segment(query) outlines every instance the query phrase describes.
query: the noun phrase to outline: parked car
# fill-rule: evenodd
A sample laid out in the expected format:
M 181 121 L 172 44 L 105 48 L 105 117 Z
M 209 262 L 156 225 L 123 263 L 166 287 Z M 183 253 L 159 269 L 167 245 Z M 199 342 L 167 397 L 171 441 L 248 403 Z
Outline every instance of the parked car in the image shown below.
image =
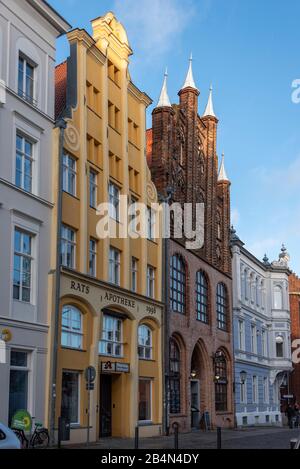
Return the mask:
M 13 431 L 1 423 L 0 424 L 0 450 L 5 449 L 21 449 L 21 444 L 19 440 Z

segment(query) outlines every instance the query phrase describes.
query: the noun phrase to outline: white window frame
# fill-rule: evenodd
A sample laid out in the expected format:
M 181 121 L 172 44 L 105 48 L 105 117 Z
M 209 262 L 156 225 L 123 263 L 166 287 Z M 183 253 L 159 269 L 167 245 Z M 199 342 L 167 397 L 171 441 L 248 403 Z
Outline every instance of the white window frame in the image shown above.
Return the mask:
M 258 398 L 259 400 L 258 391 L 258 376 L 254 375 L 252 377 L 252 395 L 253 403 L 257 404 L 259 403 Z
M 115 285 L 120 286 L 121 280 L 120 282 L 121 276 L 121 252 L 117 249 L 111 246 L 109 252 L 109 282 Z
M 36 64 L 24 54 L 20 50 L 18 56 L 17 79 L 17 92 L 18 96 L 31 104 L 35 106 L 37 105 L 36 94 L 36 74 L 37 64 Z M 32 96 L 26 94 L 27 86 L 27 65 L 31 67 L 33 71 L 32 86 Z M 23 75 L 22 88 L 19 87 L 20 60 L 23 60 Z
M 33 294 L 33 287 L 34 267 L 33 262 L 34 264 L 34 259 L 33 255 L 34 249 L 34 241 L 35 235 L 15 225 L 13 234 L 14 232 L 13 240 L 14 244 L 13 257 L 13 289 L 14 291 L 15 282 L 14 284 L 15 258 L 16 256 L 20 257 L 20 283 L 19 287 L 20 289 L 19 294 L 19 298 L 14 298 L 14 292 L 13 295 L 13 300 L 19 302 L 28 304 L 32 304 Z M 23 270 L 23 258 L 27 259 L 30 263 L 30 283 L 29 292 L 30 296 L 29 301 L 22 300 L 23 294 L 22 296 L 23 288 L 23 283 L 22 279 L 24 271 Z M 22 247 L 22 242 L 24 235 L 30 237 L 30 254 L 24 253 Z M 16 251 L 16 245 L 15 240 L 17 230 L 21 236 L 21 251 Z
M 139 377 L 139 382 L 141 381 L 145 381 L 150 383 L 150 420 L 139 420 L 139 423 L 142 425 L 151 424 L 153 421 L 153 404 L 152 400 L 153 396 L 153 380 L 150 378 Z M 138 404 L 139 406 L 139 401 Z
M 61 265 L 68 268 L 73 269 L 77 268 L 76 267 L 76 231 L 72 228 L 68 226 L 63 224 L 61 228 L 61 254 L 60 252 L 61 260 Z M 64 256 L 66 260 L 67 258 L 67 254 L 68 250 L 67 248 L 63 254 L 63 244 L 64 246 L 68 246 L 70 245 L 72 249 L 72 266 L 67 265 L 67 262 L 64 262 Z M 73 236 L 73 240 L 63 236 L 65 232 L 73 233 L 74 237 Z
M 77 159 L 68 153 L 69 152 L 64 151 L 63 154 L 63 191 L 75 197 L 76 197 L 77 191 Z M 70 182 L 70 178 L 71 176 L 73 182 L 71 185 Z M 74 163 L 74 168 L 70 163 L 70 162 Z
M 72 305 L 66 305 L 62 308 L 61 319 L 61 347 L 63 348 L 67 348 L 77 350 L 82 350 L 83 348 L 83 315 L 81 311 L 76 307 Z M 72 327 L 72 318 L 70 315 L 69 322 L 70 327 L 64 326 L 63 323 L 63 316 L 64 310 L 69 307 L 72 311 L 72 309 L 78 313 L 79 313 L 80 323 L 80 330 L 74 329 Z M 75 336 L 81 338 L 80 343 L 80 347 L 73 347 L 71 343 L 72 341 L 72 337 Z M 68 342 L 71 342 L 70 343 L 66 345 L 62 343 L 62 337 L 63 333 L 67 334 L 68 336 Z
M 269 403 L 269 381 L 267 377 L 263 377 L 263 395 L 264 403 Z
M 124 347 L 123 340 L 123 321 L 121 318 L 106 314 L 105 313 L 103 317 L 102 332 L 102 336 L 99 343 L 99 355 L 108 357 L 119 358 L 123 358 L 123 351 Z M 114 325 L 113 329 L 107 332 L 112 332 L 114 336 L 113 338 L 114 340 L 109 340 L 105 338 L 104 339 L 104 335 L 107 331 L 105 328 L 105 322 L 108 318 L 113 321 Z M 113 349 L 113 353 L 103 352 L 101 349 L 101 345 L 106 345 L 111 344 Z M 115 335 L 118 330 L 117 323 L 121 324 L 120 331 L 120 341 L 115 340 Z M 120 354 L 116 354 L 115 351 L 116 347 L 120 347 Z
M 238 325 L 239 343 L 239 348 L 241 351 L 245 351 L 245 321 L 244 321 L 240 319 L 238 321 Z
M 77 375 L 78 381 L 78 420 L 75 424 L 75 422 L 70 423 L 71 428 L 72 427 L 76 427 L 80 426 L 81 418 L 81 377 L 82 375 L 80 371 L 78 371 L 63 369 L 62 372 L 62 376 L 64 372 L 65 373 L 73 374 Z
M 153 299 L 155 298 L 156 270 L 153 266 L 148 265 L 147 268 L 147 295 L 148 297 Z
M 131 260 L 131 288 L 132 292 L 136 293 L 138 288 L 138 259 L 134 257 L 132 257 Z
M 34 182 L 35 167 L 34 169 L 35 161 L 35 148 L 36 142 L 29 136 L 25 134 L 17 128 L 16 133 L 16 144 L 15 149 L 16 147 L 15 164 L 15 185 L 19 188 L 29 193 L 34 193 Z M 30 190 L 25 188 L 25 176 L 29 176 L 25 172 L 25 165 L 26 161 L 30 161 L 30 175 L 31 181 Z M 21 184 L 17 186 L 17 154 L 21 155 L 20 156 L 21 162 L 21 171 L 20 176 L 21 180 Z M 31 155 L 26 154 L 26 143 L 29 143 L 31 146 Z M 19 150 L 17 146 L 17 140 L 19 137 L 22 141 L 22 150 Z
M 98 249 L 98 245 L 97 240 L 93 239 L 95 238 L 90 238 L 89 243 L 89 274 L 90 276 L 95 278 L 97 275 L 97 261 Z
M 149 241 L 153 241 L 155 240 L 155 236 L 156 218 L 156 214 L 154 210 L 148 207 L 147 208 L 147 238 Z
M 153 332 L 151 328 L 147 325 L 145 324 L 141 324 L 138 328 L 138 356 L 140 360 L 149 361 L 153 360 Z M 150 331 L 150 345 L 148 346 L 140 343 L 140 331 L 142 328 L 147 329 L 145 330 Z M 150 356 L 146 358 L 146 350 L 150 350 Z
M 241 404 L 247 404 L 248 399 L 247 392 L 247 377 L 246 379 L 243 383 L 240 379 L 240 398 Z
M 117 222 L 119 222 L 120 218 L 120 194 L 121 192 L 119 187 L 115 184 L 111 182 L 110 182 L 108 187 L 109 197 L 109 217 Z
M 96 209 L 97 207 L 98 187 L 97 181 L 98 179 L 98 173 L 94 170 L 90 168 L 89 175 L 89 201 L 90 207 Z
M 256 354 L 257 354 L 257 328 L 255 324 L 251 324 L 251 353 Z

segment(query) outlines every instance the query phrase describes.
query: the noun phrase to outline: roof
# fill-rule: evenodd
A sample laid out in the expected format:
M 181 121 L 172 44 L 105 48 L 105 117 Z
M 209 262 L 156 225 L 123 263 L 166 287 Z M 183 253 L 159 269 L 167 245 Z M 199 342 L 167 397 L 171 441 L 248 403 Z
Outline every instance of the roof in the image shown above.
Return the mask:
M 56 66 L 55 71 L 55 121 L 59 118 L 66 107 L 66 103 L 67 81 L 67 61 L 66 61 Z

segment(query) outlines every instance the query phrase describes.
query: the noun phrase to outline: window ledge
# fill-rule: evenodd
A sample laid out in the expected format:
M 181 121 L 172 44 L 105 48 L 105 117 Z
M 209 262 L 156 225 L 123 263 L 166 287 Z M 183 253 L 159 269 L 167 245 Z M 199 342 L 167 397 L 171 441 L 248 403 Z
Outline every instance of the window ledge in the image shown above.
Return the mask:
M 61 346 L 61 349 L 64 350 L 73 351 L 82 353 L 86 353 L 88 351 L 85 349 L 81 349 L 65 346 Z

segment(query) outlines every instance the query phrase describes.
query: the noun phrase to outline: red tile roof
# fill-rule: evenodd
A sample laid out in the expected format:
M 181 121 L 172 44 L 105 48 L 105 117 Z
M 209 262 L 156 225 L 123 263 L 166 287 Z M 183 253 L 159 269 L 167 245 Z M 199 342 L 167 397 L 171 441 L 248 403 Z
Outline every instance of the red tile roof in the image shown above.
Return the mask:
M 55 69 L 55 119 L 61 116 L 62 113 L 66 106 L 66 102 L 67 80 L 67 60 L 59 65 Z
M 151 168 L 152 162 L 152 153 L 153 137 L 153 133 L 152 129 L 148 129 L 146 132 L 146 150 L 147 160 L 149 168 Z

